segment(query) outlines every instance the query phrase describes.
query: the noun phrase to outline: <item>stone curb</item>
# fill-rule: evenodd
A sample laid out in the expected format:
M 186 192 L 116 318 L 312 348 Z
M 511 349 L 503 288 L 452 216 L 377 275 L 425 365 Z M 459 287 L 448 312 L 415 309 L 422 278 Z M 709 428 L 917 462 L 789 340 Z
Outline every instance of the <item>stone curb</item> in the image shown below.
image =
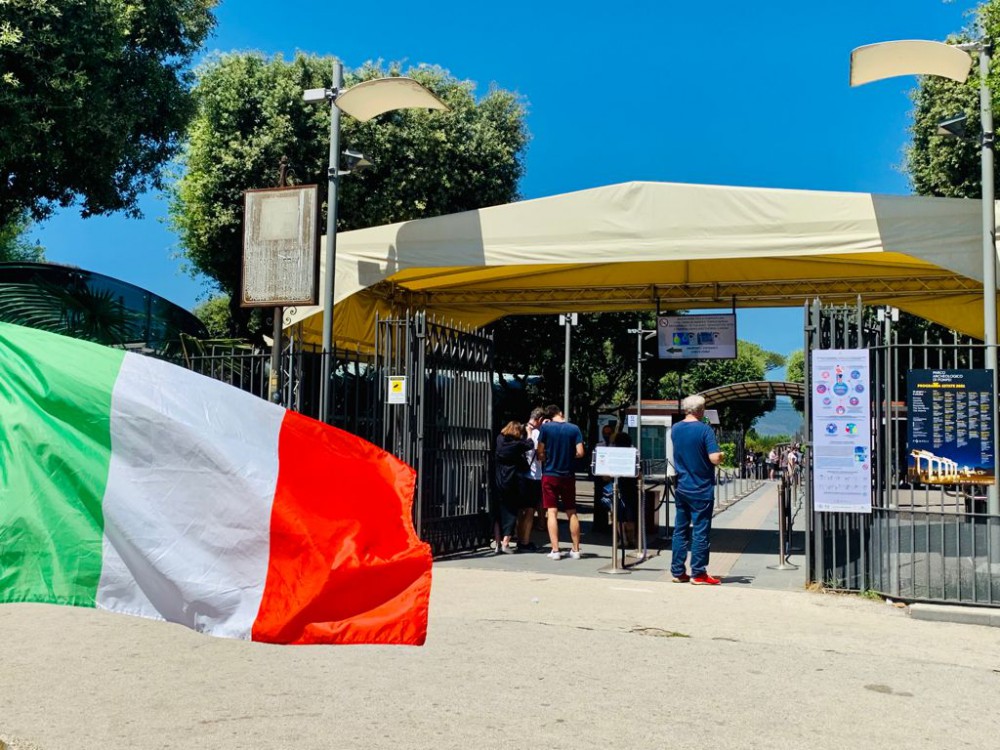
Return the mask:
M 940 605 L 921 603 L 915 603 L 909 606 L 909 613 L 912 618 L 920 620 L 1000 627 L 1000 609 L 983 607 L 947 605 Z

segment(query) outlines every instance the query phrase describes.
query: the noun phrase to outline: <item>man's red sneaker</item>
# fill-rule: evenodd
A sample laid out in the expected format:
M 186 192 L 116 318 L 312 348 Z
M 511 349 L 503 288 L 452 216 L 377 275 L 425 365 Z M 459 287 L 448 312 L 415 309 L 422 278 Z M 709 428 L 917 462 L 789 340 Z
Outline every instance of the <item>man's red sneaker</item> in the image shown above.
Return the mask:
M 719 585 L 723 582 L 719 579 L 714 577 L 707 573 L 698 575 L 691 578 L 690 583 L 693 585 Z

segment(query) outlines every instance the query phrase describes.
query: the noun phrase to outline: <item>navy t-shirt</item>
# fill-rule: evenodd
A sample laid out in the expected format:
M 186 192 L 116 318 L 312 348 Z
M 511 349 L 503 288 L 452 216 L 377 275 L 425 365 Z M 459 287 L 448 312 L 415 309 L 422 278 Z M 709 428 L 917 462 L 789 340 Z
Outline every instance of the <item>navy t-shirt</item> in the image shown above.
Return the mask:
M 708 454 L 720 452 L 713 430 L 703 422 L 681 421 L 672 427 L 671 434 L 675 466 L 677 473 L 677 492 L 690 500 L 709 500 L 714 498 L 715 467 L 708 458 Z
M 576 425 L 568 422 L 558 422 L 550 421 L 540 426 L 538 443 L 544 445 L 545 461 L 542 470 L 543 476 L 554 476 L 565 477 L 574 476 L 574 466 L 576 455 L 576 445 L 583 442 L 582 432 Z

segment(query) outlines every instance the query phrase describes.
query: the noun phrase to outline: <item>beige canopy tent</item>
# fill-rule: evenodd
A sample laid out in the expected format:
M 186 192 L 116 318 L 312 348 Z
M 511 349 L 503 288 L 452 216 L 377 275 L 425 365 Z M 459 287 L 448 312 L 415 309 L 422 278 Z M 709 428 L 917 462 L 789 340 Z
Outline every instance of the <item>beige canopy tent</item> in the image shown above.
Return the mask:
M 792 306 L 819 296 L 824 302 L 854 302 L 860 294 L 865 304 L 889 304 L 979 338 L 983 336 L 981 207 L 980 201 L 851 193 L 632 182 L 478 210 L 337 234 L 334 334 L 338 346 L 366 348 L 373 342 L 376 311 L 383 315 L 409 308 L 477 327 L 508 314 L 711 308 Z M 320 342 L 322 306 L 288 310 L 285 327 L 297 325 L 306 341 Z

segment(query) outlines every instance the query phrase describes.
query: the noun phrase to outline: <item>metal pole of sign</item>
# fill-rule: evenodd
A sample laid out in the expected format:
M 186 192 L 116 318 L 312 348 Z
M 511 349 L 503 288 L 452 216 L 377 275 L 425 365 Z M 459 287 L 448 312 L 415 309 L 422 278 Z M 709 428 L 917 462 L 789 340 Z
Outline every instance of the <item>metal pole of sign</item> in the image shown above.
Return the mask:
M 619 479 L 616 475 L 613 480 L 612 504 L 611 511 L 612 534 L 611 567 L 602 568 L 597 572 L 614 575 L 629 574 L 632 572 L 625 568 L 624 559 L 619 564 L 619 556 L 618 554 L 620 545 L 618 522 Z M 596 462 L 596 449 L 592 461 L 592 470 L 595 475 L 597 474 Z
M 282 346 L 282 330 L 281 321 L 284 309 L 280 306 L 274 306 L 273 311 L 272 348 L 270 362 L 270 368 L 268 398 L 273 403 L 281 403 L 280 382 L 280 354 Z M 279 168 L 278 187 L 287 187 L 288 157 L 283 155 L 279 161 Z
M 986 348 L 986 369 L 991 371 L 991 389 L 993 413 L 996 414 L 997 395 L 998 359 L 997 351 L 996 254 L 994 184 L 994 142 L 992 96 L 988 78 L 993 50 L 993 41 L 984 37 L 979 49 L 980 87 L 980 109 L 982 129 L 981 160 L 983 239 L 984 315 L 984 329 Z M 994 482 L 987 487 L 987 512 L 991 515 L 1000 515 L 1000 486 L 996 477 L 1000 472 L 998 461 L 997 428 L 994 420 L 993 449 Z M 1000 543 L 1000 536 L 994 531 L 994 542 Z
M 334 354 L 333 319 L 336 261 L 336 236 L 339 170 L 340 110 L 335 101 L 343 88 L 343 68 L 340 60 L 335 60 L 332 65 L 332 82 L 329 98 L 331 114 L 329 159 L 328 164 L 328 183 L 326 241 L 326 254 L 324 260 L 324 281 L 321 299 L 323 300 L 320 411 L 320 421 L 328 422 L 331 396 L 332 362 Z
M 631 574 L 625 567 L 623 558 L 619 563 L 619 553 L 620 545 L 618 521 L 619 481 L 618 477 L 614 477 L 613 484 L 612 509 L 612 546 L 611 555 L 612 563 L 610 568 L 602 568 L 599 572 L 607 574 Z M 622 557 L 624 557 L 624 550 L 622 549 Z
M 640 321 L 638 329 L 628 329 L 637 334 L 637 437 L 635 443 L 637 454 L 638 500 L 637 504 L 636 535 L 636 550 L 634 555 L 638 562 L 645 560 L 648 554 L 646 535 L 645 516 L 645 487 L 641 461 L 641 426 L 642 392 L 643 341 L 650 332 L 655 334 L 655 330 L 651 332 L 643 328 Z
M 560 321 L 565 327 L 565 345 L 564 368 L 564 401 L 563 414 L 566 420 L 570 421 L 570 365 L 571 343 L 571 326 L 577 325 L 577 313 L 568 313 L 559 316 Z

